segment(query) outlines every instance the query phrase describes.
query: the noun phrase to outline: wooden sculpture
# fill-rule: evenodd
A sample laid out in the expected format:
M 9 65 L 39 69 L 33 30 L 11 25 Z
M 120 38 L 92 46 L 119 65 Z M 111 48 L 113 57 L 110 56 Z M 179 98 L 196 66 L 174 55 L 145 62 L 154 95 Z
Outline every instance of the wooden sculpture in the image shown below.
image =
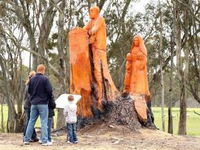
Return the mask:
M 103 112 L 103 102 L 115 100 L 117 96 L 118 92 L 110 75 L 108 66 L 107 62 L 106 47 L 106 26 L 104 18 L 99 15 L 99 7 L 92 7 L 90 10 L 90 20 L 87 25 L 83 28 L 75 28 L 69 32 L 69 39 L 70 61 L 70 85 L 71 93 L 80 94 L 82 95 L 82 99 L 79 104 L 78 111 L 81 116 L 86 117 L 90 117 L 95 108 L 96 109 Z
M 148 101 L 150 96 L 149 88 L 148 86 L 147 67 L 147 52 L 143 39 L 139 36 L 138 35 L 134 37 L 131 48 L 131 52 L 127 54 L 126 71 L 124 85 L 124 91 L 132 96 L 135 101 L 135 107 L 138 114 L 141 120 L 146 121 L 147 119 L 147 108 L 146 101 Z
M 92 78 L 91 71 L 89 54 L 88 39 L 87 31 L 81 28 L 75 28 L 69 32 L 69 40 L 70 60 L 70 93 L 76 94 L 80 94 L 82 97 L 81 101 L 79 101 L 78 106 L 78 114 L 81 116 L 88 116 L 86 117 L 92 116 L 91 108 L 92 102 L 91 95 L 90 97 L 91 91 L 91 86 Z

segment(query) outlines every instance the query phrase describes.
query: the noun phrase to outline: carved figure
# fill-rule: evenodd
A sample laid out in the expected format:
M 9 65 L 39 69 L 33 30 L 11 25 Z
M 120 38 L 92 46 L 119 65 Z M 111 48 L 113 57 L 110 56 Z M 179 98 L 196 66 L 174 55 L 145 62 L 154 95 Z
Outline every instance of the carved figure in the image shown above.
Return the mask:
M 69 33 L 69 40 L 70 62 L 70 93 L 83 95 L 81 99 L 78 104 L 78 112 L 79 116 L 85 117 L 89 117 L 95 114 L 96 110 L 102 111 L 104 110 L 103 103 L 114 100 L 118 95 L 118 91 L 115 86 L 110 74 L 107 62 L 106 47 L 106 26 L 104 18 L 99 15 L 99 7 L 92 7 L 90 10 L 90 20 L 87 25 L 83 28 L 76 28 L 72 29 Z
M 110 75 L 107 62 L 106 47 L 106 26 L 105 21 L 103 17 L 99 15 L 100 12 L 98 7 L 97 6 L 90 8 L 90 13 L 89 15 L 91 20 L 88 23 L 84 28 L 88 31 L 89 37 L 90 50 L 92 51 L 93 60 L 92 61 L 93 65 L 94 78 L 96 82 L 97 87 L 95 88 L 97 99 L 98 104 L 98 108 L 101 109 L 102 107 L 102 100 L 113 100 L 115 99 L 117 94 L 117 90 Z
M 147 51 L 142 38 L 140 38 L 142 37 L 138 35 L 134 37 L 133 40 L 131 48 L 131 52 L 127 54 L 126 71 L 124 85 L 124 91 L 134 97 L 136 110 L 142 120 L 147 120 L 147 107 L 146 103 L 149 99 L 150 95 L 148 84 L 147 69 Z

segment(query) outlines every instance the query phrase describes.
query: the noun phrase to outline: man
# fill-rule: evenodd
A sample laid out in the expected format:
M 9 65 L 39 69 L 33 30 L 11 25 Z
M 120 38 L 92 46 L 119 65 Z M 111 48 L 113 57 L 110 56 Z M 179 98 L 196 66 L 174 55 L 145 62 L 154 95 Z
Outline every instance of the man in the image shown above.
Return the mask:
M 90 19 L 91 19 L 88 24 L 83 28 L 88 31 L 89 37 L 89 45 L 91 50 L 92 50 L 94 69 L 94 75 L 96 82 L 97 86 L 96 90 L 97 102 L 98 102 L 97 106 L 101 111 L 102 107 L 102 101 L 103 99 L 110 100 L 114 100 L 118 92 L 113 82 L 108 68 L 106 50 L 106 26 L 104 18 L 99 15 L 100 11 L 98 7 L 97 6 L 90 8 Z
M 45 67 L 42 63 L 41 65 L 38 65 L 36 75 L 30 80 L 29 85 L 28 92 L 30 95 L 31 109 L 30 118 L 26 132 L 24 139 L 24 144 L 27 145 L 28 145 L 32 135 L 34 126 L 38 117 L 39 116 L 40 116 L 41 122 L 41 137 L 42 145 L 45 146 L 49 145 L 48 142 L 47 121 L 48 123 L 48 106 L 49 100 L 52 96 L 52 88 L 51 84 L 49 80 L 45 75 L 44 77 L 45 71 Z

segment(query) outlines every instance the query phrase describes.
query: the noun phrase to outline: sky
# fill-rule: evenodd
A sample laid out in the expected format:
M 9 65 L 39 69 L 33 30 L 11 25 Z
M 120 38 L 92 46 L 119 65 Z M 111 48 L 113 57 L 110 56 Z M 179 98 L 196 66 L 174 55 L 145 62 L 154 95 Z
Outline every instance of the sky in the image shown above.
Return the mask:
M 139 12 L 145 12 L 145 5 L 149 2 L 151 1 L 156 2 L 156 0 L 137 0 L 139 1 L 135 2 L 133 6 L 134 7 L 133 11 L 134 9 L 134 14 L 138 13 Z M 22 56 L 23 64 L 28 67 L 29 67 L 29 57 L 30 59 L 29 55 L 30 56 L 29 52 L 24 51 L 22 52 Z

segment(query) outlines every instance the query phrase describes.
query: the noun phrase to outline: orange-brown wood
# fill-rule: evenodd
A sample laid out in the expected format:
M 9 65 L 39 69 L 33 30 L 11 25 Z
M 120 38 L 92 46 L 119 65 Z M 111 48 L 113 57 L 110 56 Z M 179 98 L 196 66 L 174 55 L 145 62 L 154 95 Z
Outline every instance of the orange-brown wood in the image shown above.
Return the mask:
M 125 79 L 125 91 L 131 94 L 142 94 L 148 96 L 150 95 L 148 84 L 147 69 L 147 52 L 143 39 L 139 36 L 135 36 L 132 43 L 131 52 L 127 54 L 126 72 Z
M 134 99 L 134 105 L 137 112 L 138 116 L 141 121 L 146 122 L 147 120 L 147 106 L 145 98 L 145 96 L 140 94 L 131 94 L 131 98 Z
M 91 45 L 92 55 L 93 53 L 94 75 L 95 81 L 97 86 L 96 90 L 96 94 L 98 106 L 97 106 L 101 111 L 102 107 L 102 101 L 103 99 L 108 100 L 114 100 L 116 97 L 118 92 L 116 88 L 109 72 L 107 61 L 106 48 L 106 26 L 104 18 L 99 15 L 99 8 L 95 6 L 90 9 L 90 19 L 91 19 L 88 23 L 84 28 L 88 31 L 89 37 L 89 44 Z
M 78 105 L 78 114 L 83 117 L 90 117 L 92 114 L 92 110 L 99 109 L 97 110 L 103 111 L 103 100 L 107 101 L 111 101 L 116 99 L 118 92 L 110 75 L 108 66 L 107 62 L 106 45 L 106 26 L 105 21 L 103 17 L 99 16 L 99 7 L 92 7 L 90 10 L 90 17 L 91 19 L 87 25 L 83 28 L 75 28 L 69 32 L 69 39 L 70 61 L 70 92 L 76 94 L 81 94 L 82 98 Z
M 91 75 L 91 69 L 90 64 L 89 55 L 88 38 L 87 31 L 81 28 L 75 28 L 69 32 L 69 41 L 70 61 L 70 93 L 79 94 L 83 97 L 82 98 L 79 102 L 78 105 L 78 113 L 80 116 L 87 117 L 92 116 L 91 110 L 90 108 L 92 104 L 92 101 L 90 96 L 91 92 L 91 84 L 90 86 L 92 76 Z
M 148 85 L 147 68 L 147 52 L 143 39 L 139 36 L 138 35 L 134 37 L 133 40 L 131 48 L 131 52 L 127 54 L 126 71 L 124 83 L 124 91 L 128 93 L 133 96 L 134 96 L 135 101 L 135 104 L 136 110 L 141 118 L 144 120 L 146 120 L 147 116 L 147 112 L 146 114 L 147 108 L 146 103 L 144 103 L 144 100 L 149 100 L 150 94 Z M 141 95 L 139 96 L 135 96 L 133 95 Z

